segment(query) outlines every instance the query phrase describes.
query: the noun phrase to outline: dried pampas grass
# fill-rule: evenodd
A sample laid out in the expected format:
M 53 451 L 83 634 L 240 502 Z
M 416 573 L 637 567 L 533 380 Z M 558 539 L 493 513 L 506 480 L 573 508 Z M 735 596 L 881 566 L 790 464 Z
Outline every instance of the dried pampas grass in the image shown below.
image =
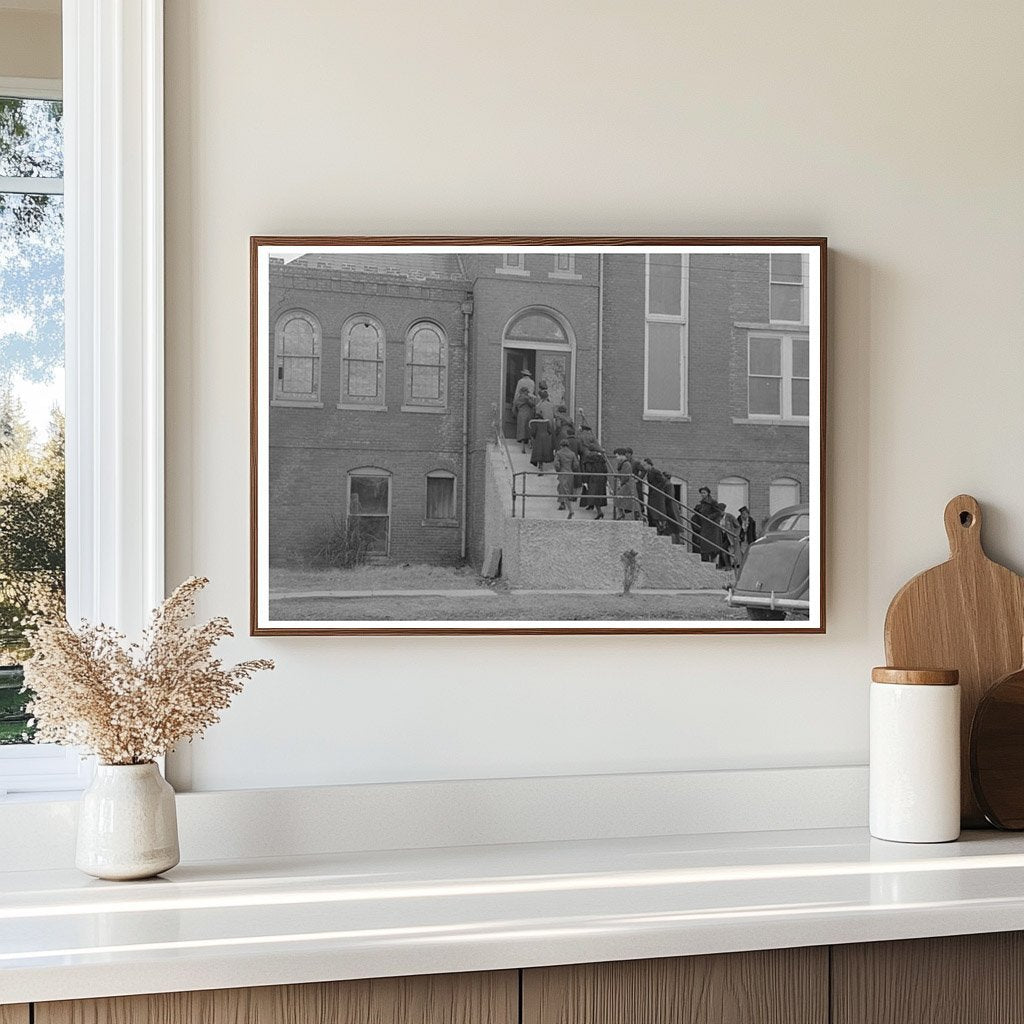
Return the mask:
M 101 762 L 114 765 L 143 764 L 151 761 L 185 739 L 197 736 L 219 720 L 219 716 L 253 673 L 274 668 L 272 660 L 249 660 L 227 669 L 212 653 L 218 641 L 233 634 L 227 619 L 220 616 L 201 626 L 186 625 L 194 613 L 196 596 L 210 581 L 195 577 L 183 582 L 155 612 L 141 642 L 129 645 L 124 635 L 108 626 L 84 623 L 75 631 L 63 616 L 38 619 L 32 639 L 33 655 L 25 664 L 25 688 L 35 695 L 27 707 L 36 720 L 35 742 L 81 747 L 97 755 Z

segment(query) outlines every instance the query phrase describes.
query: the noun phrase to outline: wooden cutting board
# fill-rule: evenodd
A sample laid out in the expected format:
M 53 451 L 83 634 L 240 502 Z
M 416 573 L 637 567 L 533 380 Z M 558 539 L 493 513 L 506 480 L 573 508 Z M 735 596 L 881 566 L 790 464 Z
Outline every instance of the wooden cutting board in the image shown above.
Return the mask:
M 986 557 L 981 542 L 982 514 L 978 502 L 969 495 L 958 495 L 947 504 L 943 518 L 950 548 L 950 560 L 914 576 L 893 598 L 885 619 L 885 647 L 888 666 L 899 668 L 958 668 L 962 693 L 961 728 L 961 812 L 963 827 L 984 827 L 986 822 L 972 792 L 970 766 L 970 731 L 977 705 L 993 683 L 1020 667 L 1021 640 L 1024 635 L 1024 578 Z

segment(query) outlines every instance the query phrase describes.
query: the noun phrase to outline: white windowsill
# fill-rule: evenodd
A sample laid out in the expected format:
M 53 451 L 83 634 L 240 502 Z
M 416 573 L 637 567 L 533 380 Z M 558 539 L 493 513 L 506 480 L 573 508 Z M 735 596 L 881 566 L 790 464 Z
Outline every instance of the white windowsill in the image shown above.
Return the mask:
M 777 321 L 770 321 L 766 322 L 734 322 L 734 328 L 781 333 L 805 333 L 809 331 L 809 324 L 805 322 L 794 322 L 790 323 Z
M 809 428 L 809 420 L 806 418 L 790 418 L 763 416 L 753 416 L 745 418 L 732 417 L 732 423 L 738 425 L 773 425 Z
M 501 275 L 525 277 L 530 277 L 530 271 L 511 268 L 507 268 L 501 267 L 496 269 L 496 273 Z
M 324 403 L 319 401 L 315 402 L 310 401 L 279 399 L 271 399 L 271 407 L 296 408 L 303 408 L 320 409 L 324 408 Z
M 407 413 L 423 413 L 427 414 L 444 415 L 450 411 L 447 406 L 418 406 L 402 405 L 399 411 Z
M 687 414 L 679 413 L 671 413 L 645 412 L 642 417 L 643 421 L 658 422 L 672 422 L 683 423 L 692 422 L 692 417 Z
M 369 412 L 388 412 L 388 406 L 384 405 L 371 405 L 338 403 L 336 407 L 339 410 Z
M 582 280 L 582 275 L 575 273 L 553 271 L 548 273 L 548 277 L 555 280 L 578 281 Z

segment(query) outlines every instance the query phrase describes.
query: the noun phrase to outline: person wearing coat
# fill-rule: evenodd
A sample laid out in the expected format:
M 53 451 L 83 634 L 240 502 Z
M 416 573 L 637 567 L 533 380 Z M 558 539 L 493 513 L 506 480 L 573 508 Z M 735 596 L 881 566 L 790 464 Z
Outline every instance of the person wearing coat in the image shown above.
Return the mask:
M 525 453 L 527 444 L 531 438 L 530 427 L 530 422 L 533 417 L 536 400 L 532 392 L 532 381 L 530 381 L 531 388 L 527 388 L 523 382 L 519 384 L 512 407 L 516 418 L 516 437 L 521 446 L 521 450 Z
M 573 518 L 577 487 L 577 475 L 580 469 L 580 462 L 577 454 L 569 444 L 569 438 L 565 438 L 554 455 L 554 467 L 558 475 L 557 491 L 559 499 L 558 510 L 568 510 L 568 519 Z
M 553 415 L 556 449 L 560 446 L 562 439 L 568 435 L 574 432 L 575 428 L 572 419 L 568 414 L 565 404 L 560 404 L 555 410 Z
M 551 421 L 547 418 L 539 415 L 540 410 L 538 406 L 536 417 L 530 421 L 530 426 L 532 442 L 531 464 L 535 466 L 543 473 L 545 464 L 554 460 L 554 441 Z
M 695 552 L 699 553 L 702 561 L 714 561 L 717 555 L 717 550 L 714 546 L 717 529 L 718 509 L 716 503 L 711 501 L 711 490 L 705 486 L 699 489 L 700 499 L 694 510 L 694 515 L 691 520 L 691 527 Z
M 555 427 L 555 412 L 554 407 L 549 398 L 549 394 L 545 387 L 540 386 L 537 393 L 538 397 L 535 409 L 535 417 L 548 420 L 551 429 L 552 437 L 554 437 Z
M 614 511 L 614 519 L 637 519 L 639 506 L 638 502 L 632 462 L 626 449 L 615 449 L 613 464 L 615 488 Z
M 656 528 L 659 533 L 668 532 L 668 506 L 670 481 L 667 476 L 659 470 L 655 468 L 650 458 L 643 458 L 644 476 L 647 486 L 647 513 L 649 525 Z
M 589 428 L 583 428 L 580 439 L 582 448 L 581 460 L 582 484 L 583 496 L 580 500 L 580 507 L 597 510 L 594 519 L 604 519 L 603 509 L 606 505 L 608 463 L 604 451 L 594 438 Z M 584 440 L 585 431 L 590 434 L 590 440 Z
M 718 508 L 721 514 L 719 525 L 719 544 L 726 550 L 718 552 L 716 562 L 717 568 L 722 569 L 734 568 L 739 564 L 738 557 L 738 524 L 736 518 L 728 512 L 725 503 L 719 503 Z
M 745 560 L 750 547 L 757 540 L 757 529 L 755 521 L 751 516 L 747 505 L 739 509 L 739 517 L 737 522 L 738 544 L 739 563 L 740 567 Z

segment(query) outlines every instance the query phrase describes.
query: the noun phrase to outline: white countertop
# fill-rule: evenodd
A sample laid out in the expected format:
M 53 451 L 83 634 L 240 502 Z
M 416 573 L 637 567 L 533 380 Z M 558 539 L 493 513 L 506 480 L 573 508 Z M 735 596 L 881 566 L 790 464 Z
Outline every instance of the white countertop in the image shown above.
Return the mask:
M 1024 929 L 1024 836 L 992 832 L 966 833 L 959 843 L 914 847 L 874 841 L 861 829 L 819 830 L 520 844 L 183 864 L 158 880 L 106 884 L 66 870 L 0 872 L 0 1004 L 67 998 L 505 968 Z

